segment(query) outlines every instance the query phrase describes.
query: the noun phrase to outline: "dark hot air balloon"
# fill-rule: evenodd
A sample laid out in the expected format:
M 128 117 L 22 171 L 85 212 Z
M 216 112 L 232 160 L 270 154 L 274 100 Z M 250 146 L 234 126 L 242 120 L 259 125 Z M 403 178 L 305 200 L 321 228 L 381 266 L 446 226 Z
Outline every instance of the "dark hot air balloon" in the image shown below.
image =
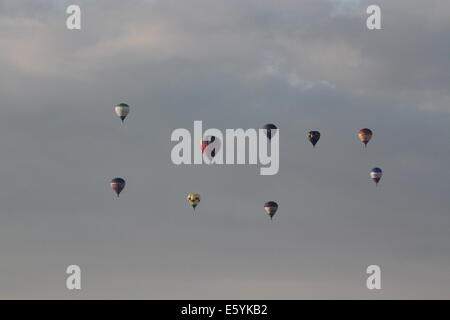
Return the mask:
M 113 178 L 110 183 L 111 187 L 116 194 L 118 198 L 119 196 L 119 195 L 124 188 L 126 183 L 125 184 L 125 180 L 121 178 Z
M 315 147 L 315 146 L 319 140 L 321 135 L 319 131 L 309 131 L 308 136 L 309 141 L 312 143 L 313 147 Z
M 269 216 L 272 221 L 273 216 L 274 216 L 278 209 L 278 205 L 277 203 L 273 201 L 269 201 L 264 204 L 264 209 L 267 215 L 269 215 Z
M 272 136 L 274 136 L 276 133 L 277 128 L 274 124 L 270 123 L 265 125 L 264 124 L 263 128 L 268 139 L 271 140 Z

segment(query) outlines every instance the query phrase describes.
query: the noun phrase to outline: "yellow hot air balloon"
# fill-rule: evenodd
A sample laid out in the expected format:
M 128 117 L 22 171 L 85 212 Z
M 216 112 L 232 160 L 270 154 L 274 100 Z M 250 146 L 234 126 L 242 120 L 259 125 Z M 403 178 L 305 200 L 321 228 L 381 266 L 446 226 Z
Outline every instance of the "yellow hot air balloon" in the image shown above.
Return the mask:
M 196 207 L 200 202 L 200 195 L 198 194 L 188 194 L 187 197 L 187 199 L 188 203 L 193 207 L 194 211 Z

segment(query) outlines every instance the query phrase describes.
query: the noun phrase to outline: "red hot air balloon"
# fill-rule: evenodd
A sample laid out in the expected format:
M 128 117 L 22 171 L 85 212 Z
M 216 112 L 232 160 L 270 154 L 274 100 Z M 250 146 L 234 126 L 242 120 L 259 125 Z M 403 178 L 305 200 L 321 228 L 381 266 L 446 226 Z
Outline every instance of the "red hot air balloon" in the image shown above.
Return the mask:
M 200 141 L 200 145 L 202 153 L 206 153 L 206 157 L 211 161 L 215 157 L 217 152 L 219 151 L 221 147 L 221 143 L 220 139 L 215 136 L 203 136 Z M 207 148 L 210 144 L 212 146 L 208 148 Z
M 118 198 L 119 196 L 119 195 L 124 188 L 126 183 L 125 184 L 125 180 L 121 178 L 113 178 L 110 183 L 111 187 L 116 194 Z
M 367 128 L 365 128 L 358 131 L 358 137 L 361 142 L 364 143 L 365 146 L 367 146 L 367 144 L 371 139 L 373 134 L 371 130 Z
M 215 136 L 205 136 L 204 138 L 203 136 L 200 142 L 202 152 L 204 152 L 207 146 L 215 141 Z M 214 152 L 214 151 L 215 150 L 211 151 Z M 215 156 L 213 155 L 212 155 L 213 157 Z

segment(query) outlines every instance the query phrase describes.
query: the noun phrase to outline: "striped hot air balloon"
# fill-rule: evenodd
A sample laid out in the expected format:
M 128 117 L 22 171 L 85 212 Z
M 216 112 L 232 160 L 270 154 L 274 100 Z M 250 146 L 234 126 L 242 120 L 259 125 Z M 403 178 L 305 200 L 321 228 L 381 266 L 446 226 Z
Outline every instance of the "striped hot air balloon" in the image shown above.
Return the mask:
M 367 144 L 371 139 L 373 135 L 372 131 L 370 129 L 366 128 L 365 128 L 358 131 L 358 137 L 361 142 L 364 143 L 365 146 L 367 146 Z

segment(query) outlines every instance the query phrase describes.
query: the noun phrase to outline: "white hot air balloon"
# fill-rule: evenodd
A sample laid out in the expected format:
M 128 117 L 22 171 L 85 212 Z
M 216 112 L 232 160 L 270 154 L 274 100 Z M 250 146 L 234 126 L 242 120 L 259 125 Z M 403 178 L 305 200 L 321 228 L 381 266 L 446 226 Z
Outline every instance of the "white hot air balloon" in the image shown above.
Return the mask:
M 115 112 L 117 116 L 121 119 L 122 123 L 127 116 L 129 112 L 129 105 L 128 105 L 124 103 L 121 103 L 115 106 Z

